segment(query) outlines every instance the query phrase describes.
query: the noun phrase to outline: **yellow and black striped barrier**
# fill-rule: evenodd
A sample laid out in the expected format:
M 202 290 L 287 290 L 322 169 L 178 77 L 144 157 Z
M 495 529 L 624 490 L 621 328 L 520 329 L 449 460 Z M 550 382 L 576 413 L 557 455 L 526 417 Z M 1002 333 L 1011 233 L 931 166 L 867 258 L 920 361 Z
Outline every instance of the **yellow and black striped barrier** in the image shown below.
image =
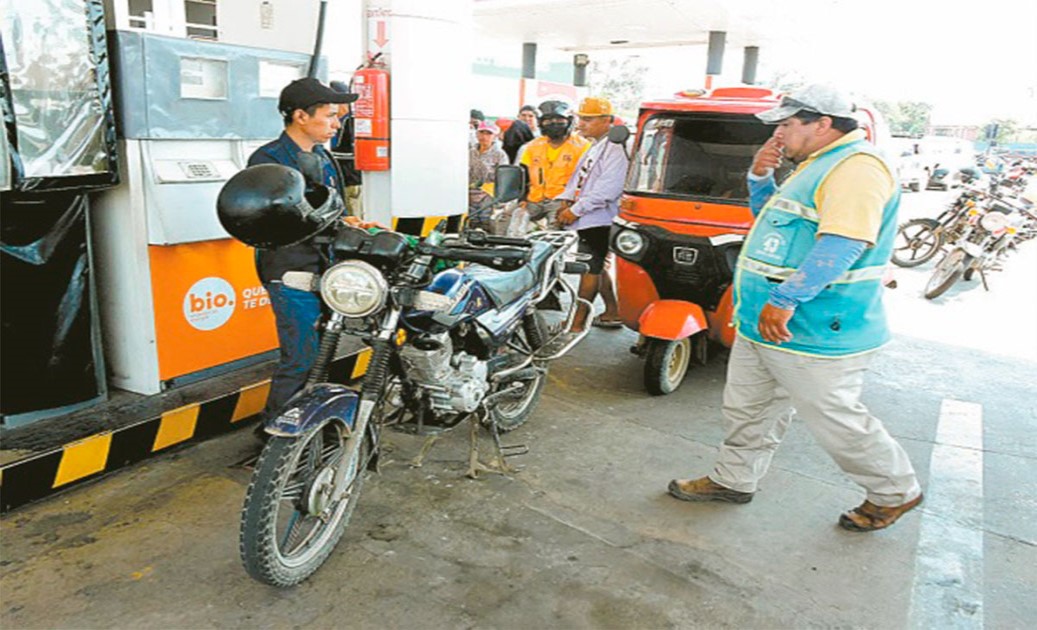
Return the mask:
M 267 379 L 210 400 L 189 404 L 116 430 L 97 433 L 64 445 L 11 462 L 0 467 L 0 512 L 5 512 L 161 453 L 173 447 L 200 441 L 229 432 L 255 418 L 264 408 L 270 385 Z M 371 351 L 367 349 L 336 360 L 330 368 L 329 377 L 333 382 L 354 382 L 366 373 Z

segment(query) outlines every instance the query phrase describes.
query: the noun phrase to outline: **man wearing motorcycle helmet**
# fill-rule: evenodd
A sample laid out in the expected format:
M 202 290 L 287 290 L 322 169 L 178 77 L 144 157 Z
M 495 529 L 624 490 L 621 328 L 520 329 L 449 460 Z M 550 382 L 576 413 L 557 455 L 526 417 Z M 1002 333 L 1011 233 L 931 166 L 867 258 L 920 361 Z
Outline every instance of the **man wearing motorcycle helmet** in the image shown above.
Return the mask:
M 542 135 L 528 143 L 519 163 L 526 167 L 528 173 L 529 189 L 524 205 L 530 221 L 541 223 L 542 227 L 553 225 L 561 203 L 554 198 L 563 192 L 579 160 L 590 145 L 587 140 L 573 133 L 574 117 L 570 105 L 560 100 L 549 100 L 540 104 L 538 122 Z
M 256 252 L 256 265 L 259 278 L 269 295 L 276 322 L 280 351 L 279 361 L 274 373 L 264 413 L 265 417 L 278 413 L 282 406 L 303 386 L 318 352 L 319 340 L 316 324 L 321 314 L 320 298 L 315 294 L 286 287 L 281 280 L 286 271 L 321 272 L 321 253 L 311 236 L 299 242 L 273 248 L 257 247 Z M 323 145 L 335 137 L 340 127 L 339 105 L 354 102 L 359 96 L 334 90 L 314 78 L 304 78 L 293 81 L 282 90 L 277 107 L 284 120 L 284 130 L 280 137 L 256 150 L 249 158 L 248 165 L 279 164 L 301 172 L 309 192 L 325 187 L 329 190 L 322 195 L 325 205 L 343 197 L 343 182 L 335 163 Z M 359 219 L 347 216 L 346 222 L 359 225 Z

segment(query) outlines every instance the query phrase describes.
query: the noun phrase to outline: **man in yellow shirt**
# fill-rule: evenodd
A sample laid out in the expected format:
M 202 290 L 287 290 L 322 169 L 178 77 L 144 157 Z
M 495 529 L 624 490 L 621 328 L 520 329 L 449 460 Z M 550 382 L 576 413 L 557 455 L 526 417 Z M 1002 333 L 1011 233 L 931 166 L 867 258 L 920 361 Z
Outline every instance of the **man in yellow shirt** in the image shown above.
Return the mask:
M 527 144 L 519 162 L 527 168 L 530 183 L 527 199 L 524 203 L 530 220 L 542 228 L 554 225 L 556 215 L 563 202 L 554 199 L 563 192 L 581 157 L 591 144 L 587 140 L 573 133 L 574 117 L 570 106 L 563 101 L 549 100 L 540 104 L 538 123 L 542 135 Z

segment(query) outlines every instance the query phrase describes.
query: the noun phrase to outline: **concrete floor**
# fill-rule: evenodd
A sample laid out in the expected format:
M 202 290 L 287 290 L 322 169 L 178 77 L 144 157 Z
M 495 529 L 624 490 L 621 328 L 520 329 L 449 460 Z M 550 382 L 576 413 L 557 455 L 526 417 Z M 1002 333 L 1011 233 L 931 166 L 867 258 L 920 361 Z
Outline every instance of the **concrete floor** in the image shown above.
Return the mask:
M 247 430 L 163 456 L 40 504 L 15 511 L 0 520 L 0 626 L 7 628 L 507 628 L 830 627 L 897 628 L 920 624 L 919 609 L 961 621 L 959 627 L 1022 628 L 1037 625 L 1037 395 L 1034 360 L 901 335 L 876 359 L 864 400 L 909 452 L 928 494 L 947 481 L 930 477 L 942 401 L 950 398 L 982 404 L 981 497 L 978 515 L 928 502 L 889 530 L 872 534 L 849 534 L 834 525 L 839 513 L 859 503 L 863 493 L 844 477 L 799 424 L 794 424 L 754 502 L 743 506 L 682 503 L 664 494 L 669 479 L 707 473 L 723 430 L 719 411 L 724 373 L 724 356 L 693 370 L 678 393 L 653 399 L 641 387 L 641 362 L 626 350 L 636 337 L 627 331 L 595 331 L 569 356 L 553 365 L 549 386 L 532 421 L 504 441 L 527 443 L 532 451 L 518 460 L 525 470 L 511 477 L 489 476 L 474 482 L 463 477 L 466 432 L 455 432 L 439 443 L 421 470 L 406 465 L 421 445 L 415 437 L 391 433 L 392 461 L 368 481 L 347 534 L 324 568 L 292 590 L 275 590 L 249 580 L 238 560 L 238 517 L 250 471 L 236 464 L 254 454 L 257 444 Z M 962 552 L 954 540 L 925 539 L 923 523 L 952 525 L 979 539 L 977 565 L 962 565 L 951 580 L 928 574 L 923 554 Z M 979 597 L 963 613 L 931 595 L 964 589 Z M 1012 313 L 1001 313 L 1005 325 L 1026 325 Z M 976 321 L 970 336 L 984 334 Z M 900 292 L 895 301 L 918 297 Z

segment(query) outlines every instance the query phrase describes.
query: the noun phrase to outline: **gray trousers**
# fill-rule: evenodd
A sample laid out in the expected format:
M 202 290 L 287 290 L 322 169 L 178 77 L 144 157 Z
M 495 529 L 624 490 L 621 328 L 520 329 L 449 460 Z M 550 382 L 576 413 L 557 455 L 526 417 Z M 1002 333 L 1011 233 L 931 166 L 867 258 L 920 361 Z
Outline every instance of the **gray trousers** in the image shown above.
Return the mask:
M 920 487 L 907 454 L 860 401 L 864 376 L 873 353 L 844 358 L 823 358 L 793 354 L 752 342 L 738 336 L 731 350 L 723 402 L 723 413 L 728 425 L 726 437 L 720 448 L 711 480 L 736 491 L 755 492 L 790 424 L 793 414 L 799 417 L 817 441 L 851 479 L 866 489 L 868 501 L 880 506 L 898 506 L 920 495 Z

